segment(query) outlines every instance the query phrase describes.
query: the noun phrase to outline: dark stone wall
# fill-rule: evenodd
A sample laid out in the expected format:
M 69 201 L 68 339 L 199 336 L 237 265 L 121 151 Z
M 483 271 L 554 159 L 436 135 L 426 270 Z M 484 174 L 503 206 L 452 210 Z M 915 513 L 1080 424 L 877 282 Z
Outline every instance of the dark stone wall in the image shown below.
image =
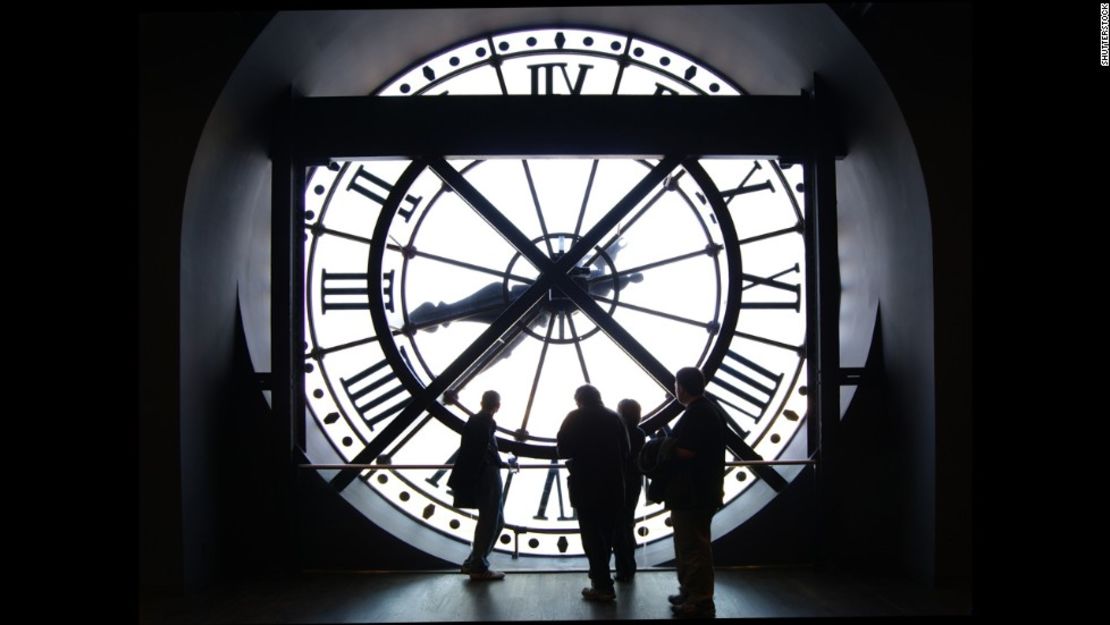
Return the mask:
M 272 15 L 264 13 L 157 13 L 138 16 L 139 144 L 139 200 L 138 221 L 139 253 L 139 515 L 140 582 L 147 587 L 180 588 L 184 581 L 182 460 L 186 458 L 185 474 L 208 464 L 206 460 L 227 436 L 182 436 L 179 405 L 180 341 L 180 308 L 181 228 L 185 192 L 195 150 L 209 114 L 236 64 Z M 189 502 L 201 510 L 197 516 L 210 518 L 220 505 L 215 493 L 219 480 L 210 475 L 201 487 L 190 491 Z M 217 552 L 215 524 L 197 522 L 205 527 L 206 540 Z M 227 368 L 231 365 L 233 333 L 227 332 Z M 209 551 L 192 552 L 191 556 L 217 561 Z M 235 383 L 228 375 L 228 386 L 221 393 L 234 392 Z M 188 439 L 191 450 L 182 451 Z M 229 468 L 218 472 L 228 476 Z

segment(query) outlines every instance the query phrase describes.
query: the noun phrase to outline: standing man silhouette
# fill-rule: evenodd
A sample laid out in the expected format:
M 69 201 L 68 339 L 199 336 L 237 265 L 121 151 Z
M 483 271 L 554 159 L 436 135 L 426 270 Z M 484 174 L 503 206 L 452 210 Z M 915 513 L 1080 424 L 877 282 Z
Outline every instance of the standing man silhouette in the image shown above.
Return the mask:
M 503 527 L 504 521 L 503 517 L 502 482 L 499 469 L 504 465 L 500 459 L 496 443 L 494 415 L 500 408 L 500 395 L 493 390 L 484 392 L 481 401 L 481 409 L 468 420 L 462 432 L 460 447 L 448 483 L 454 494 L 454 506 L 462 508 L 478 508 L 478 516 L 471 553 L 462 564 L 461 571 L 476 581 L 499 580 L 505 577 L 505 573 L 490 569 L 488 558 Z
M 599 390 L 590 384 L 577 388 L 574 396 L 578 408 L 568 413 L 557 435 L 558 457 L 568 459 L 570 500 L 578 516 L 582 545 L 588 560 L 591 585 L 580 592 L 587 601 L 611 601 L 616 598 L 609 565 L 613 537 L 624 507 L 625 487 L 625 467 L 629 457 L 629 444 L 625 428 L 616 412 L 604 407 Z
M 664 499 L 665 507 L 671 511 L 674 532 L 673 536 L 679 585 L 679 593 L 668 598 L 672 605 L 672 612 L 679 617 L 715 618 L 713 560 L 711 544 L 710 526 L 713 515 L 722 506 L 725 452 L 725 416 L 720 407 L 704 396 L 705 379 L 700 369 L 689 367 L 676 372 L 675 397 L 687 409 L 673 429 L 674 445 L 674 472 L 667 483 Z

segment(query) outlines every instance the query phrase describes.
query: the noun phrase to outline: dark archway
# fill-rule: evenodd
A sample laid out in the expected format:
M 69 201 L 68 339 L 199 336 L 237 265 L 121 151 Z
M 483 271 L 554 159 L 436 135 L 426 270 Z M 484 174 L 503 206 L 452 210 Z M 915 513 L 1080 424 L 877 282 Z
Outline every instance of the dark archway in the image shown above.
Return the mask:
M 193 160 L 180 230 L 180 454 L 182 554 L 185 580 L 204 579 L 220 565 L 203 550 L 221 521 L 211 488 L 216 465 L 206 444 L 230 409 L 225 385 L 231 374 L 236 301 L 242 296 L 246 316 L 262 314 L 265 284 L 243 280 L 268 252 L 268 222 L 269 178 L 266 142 L 268 127 L 262 111 L 290 83 L 307 95 L 351 95 L 363 92 L 419 54 L 478 31 L 523 23 L 572 22 L 633 29 L 691 51 L 760 93 L 797 93 L 820 71 L 841 103 L 841 118 L 850 153 L 838 169 L 841 263 L 844 296 L 841 319 L 843 365 L 863 366 L 876 308 L 881 301 L 887 413 L 895 422 L 893 444 L 905 461 L 897 470 L 901 489 L 892 503 L 902 519 L 892 538 L 900 566 L 924 579 L 937 573 L 937 433 L 947 422 L 965 419 L 958 411 L 938 423 L 934 328 L 934 223 L 913 137 L 883 76 L 837 15 L 826 6 L 780 6 L 584 8 L 278 14 L 242 59 L 212 111 Z M 267 356 L 255 351 L 256 365 Z

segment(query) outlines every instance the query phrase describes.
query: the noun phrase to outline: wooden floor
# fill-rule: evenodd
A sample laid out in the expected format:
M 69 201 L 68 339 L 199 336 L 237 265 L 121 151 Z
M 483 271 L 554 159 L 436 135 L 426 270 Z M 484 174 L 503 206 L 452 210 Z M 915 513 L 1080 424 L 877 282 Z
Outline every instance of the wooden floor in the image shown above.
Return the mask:
M 146 596 L 140 598 L 140 622 L 155 625 L 230 623 L 368 623 L 609 620 L 672 620 L 666 596 L 676 591 L 673 569 L 639 571 L 633 583 L 617 584 L 617 600 L 609 605 L 582 601 L 579 590 L 589 584 L 585 572 L 510 572 L 502 582 L 474 582 L 456 572 L 386 573 L 378 572 L 306 573 L 293 580 L 242 582 L 192 598 Z M 971 599 L 964 593 L 930 591 L 894 581 L 820 572 L 807 567 L 717 569 L 715 605 L 718 619 L 745 618 L 957 615 L 971 613 Z

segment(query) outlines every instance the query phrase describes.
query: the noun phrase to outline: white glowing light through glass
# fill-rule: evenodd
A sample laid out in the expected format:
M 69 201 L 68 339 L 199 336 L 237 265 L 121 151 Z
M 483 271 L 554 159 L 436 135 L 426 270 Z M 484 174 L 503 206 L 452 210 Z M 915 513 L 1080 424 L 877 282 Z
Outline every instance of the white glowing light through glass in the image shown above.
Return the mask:
M 322 310 L 322 273 L 363 275 L 364 279 L 330 282 L 356 292 L 329 296 L 332 303 L 366 301 L 356 289 L 383 288 L 378 275 L 365 280 L 376 216 L 359 193 L 344 192 L 359 165 L 392 186 L 410 163 L 405 160 L 375 160 L 313 169 L 307 183 L 305 329 L 308 350 L 361 343 L 329 353 L 305 377 L 306 402 L 313 422 L 314 449 L 332 448 L 345 462 L 353 459 L 389 420 L 373 427 L 360 416 L 359 407 L 383 397 L 382 409 L 407 396 L 385 397 L 397 384 L 385 383 L 352 400 L 343 384 L 384 357 L 368 310 Z M 707 68 L 671 50 L 629 35 L 579 29 L 543 29 L 498 35 L 467 43 L 418 64 L 377 91 L 382 96 L 530 93 L 536 83 L 544 90 L 549 69 L 553 93 L 611 94 L 737 95 L 741 92 Z M 611 408 L 623 397 L 638 400 L 646 417 L 671 398 L 603 331 L 573 343 L 597 328 L 583 313 L 571 310 L 549 314 L 530 330 L 545 337 L 551 320 L 551 343 L 526 335 L 509 354 L 476 376 L 460 393 L 460 403 L 476 411 L 481 392 L 495 388 L 503 396 L 497 423 L 505 440 L 525 424 L 530 441 L 551 444 L 565 414 L 574 407 L 573 390 L 584 382 L 579 348 L 592 382 Z M 455 193 L 441 193 L 442 181 L 427 168 L 406 192 L 423 200 L 410 222 L 394 217 L 386 242 L 491 270 L 492 274 L 417 255 L 402 267 L 397 250 L 386 251 L 383 269 L 393 269 L 391 327 L 401 329 L 404 310 L 450 305 L 502 281 L 501 273 L 511 273 L 505 287 L 527 285 L 539 272 Z M 658 160 L 599 159 L 581 224 L 577 224 L 594 162 L 593 158 L 466 159 L 447 161 L 546 255 L 571 248 L 575 233 L 586 233 Z M 763 458 L 777 458 L 805 428 L 805 359 L 782 346 L 802 346 L 805 340 L 804 242 L 800 229 L 742 245 L 744 271 L 797 286 L 798 313 L 743 307 L 730 349 L 784 377 L 767 400 L 767 414 L 757 422 L 744 414 L 742 401 L 731 411 L 746 440 Z M 650 348 L 653 356 L 669 370 L 700 364 L 714 339 L 702 325 L 722 318 L 730 277 L 707 253 L 642 271 L 620 289 L 612 319 Z M 726 243 L 702 190 L 681 167 L 672 173 L 678 190 L 664 193 L 634 225 L 629 220 L 656 194 L 653 190 L 602 242 L 620 232 L 620 245 L 609 250 L 609 260 L 586 267 L 597 278 Z M 774 190 L 740 194 L 727 200 L 739 241 L 798 227 L 804 216 L 793 193 L 803 180 L 800 166 L 781 170 L 771 162 L 746 159 L 703 159 L 700 163 L 722 193 L 734 189 L 754 170 L 753 182 L 769 181 Z M 472 510 L 454 510 L 442 470 L 398 470 L 370 475 L 366 483 L 398 510 L 441 533 L 468 543 L 473 531 Z M 520 554 L 541 556 L 582 555 L 575 520 L 559 516 L 556 488 L 543 515 L 537 515 L 537 496 L 546 486 L 548 471 L 526 470 L 514 475 L 505 509 L 506 523 L 540 532 L 520 535 Z M 396 339 L 415 377 L 426 386 L 485 329 L 490 321 L 461 320 Z M 458 446 L 458 434 L 426 414 L 408 427 L 388 459 L 395 464 L 445 463 Z M 669 535 L 661 505 L 645 505 L 642 498 L 637 512 L 648 535 L 637 540 L 652 542 Z M 744 302 L 793 302 L 791 293 L 743 279 Z M 726 501 L 734 501 L 757 481 L 749 469 L 739 468 L 725 479 Z M 488 63 L 493 48 L 501 55 L 500 73 Z M 544 362 L 534 397 L 531 393 L 542 352 Z M 545 221 L 541 224 L 532 195 L 533 186 Z M 564 43 L 557 50 L 548 42 L 561 34 Z M 566 489 L 562 489 L 564 512 L 571 515 Z M 556 536 L 566 536 L 566 550 L 556 547 Z M 616 58 L 621 53 L 628 57 L 622 72 Z M 689 320 L 665 319 L 644 309 Z M 517 545 L 498 543 L 498 550 L 511 551 Z M 468 416 L 455 406 L 451 411 L 463 421 Z

